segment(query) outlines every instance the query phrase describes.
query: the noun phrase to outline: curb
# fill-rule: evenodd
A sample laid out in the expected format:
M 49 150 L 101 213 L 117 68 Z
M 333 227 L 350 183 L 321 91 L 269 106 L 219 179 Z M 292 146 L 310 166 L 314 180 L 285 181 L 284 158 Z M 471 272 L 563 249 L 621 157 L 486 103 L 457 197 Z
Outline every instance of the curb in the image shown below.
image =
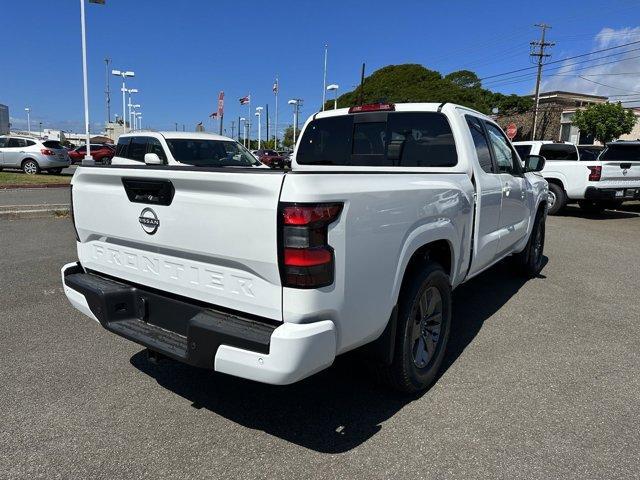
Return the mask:
M 61 183 L 59 184 L 32 184 L 34 185 L 28 184 L 4 184 L 0 185 L 0 189 L 30 189 L 53 188 L 62 188 L 71 186 L 69 183 Z
M 0 211 L 0 219 L 7 219 L 11 220 L 20 219 L 49 218 L 47 217 L 65 217 L 69 215 L 69 206 L 61 206 L 54 208 L 27 209 L 23 210 L 12 210 Z

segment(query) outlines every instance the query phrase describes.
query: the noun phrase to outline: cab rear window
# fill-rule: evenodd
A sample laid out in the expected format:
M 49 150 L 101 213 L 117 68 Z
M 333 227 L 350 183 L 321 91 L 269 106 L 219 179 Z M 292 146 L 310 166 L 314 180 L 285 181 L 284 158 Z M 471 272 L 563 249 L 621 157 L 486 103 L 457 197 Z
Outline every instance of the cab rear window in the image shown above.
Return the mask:
M 568 144 L 543 144 L 540 149 L 540 155 L 544 156 L 546 160 L 578 160 L 578 153 L 577 149 L 574 145 Z
M 598 160 L 605 161 L 611 160 L 624 161 L 640 161 L 640 144 L 609 144 L 600 156 Z
M 457 165 L 457 155 L 454 138 L 449 123 L 443 114 L 435 112 L 377 112 L 372 114 L 357 114 L 325 118 L 313 120 L 307 127 L 300 141 L 296 158 L 298 164 L 348 166 L 438 167 L 449 167 Z

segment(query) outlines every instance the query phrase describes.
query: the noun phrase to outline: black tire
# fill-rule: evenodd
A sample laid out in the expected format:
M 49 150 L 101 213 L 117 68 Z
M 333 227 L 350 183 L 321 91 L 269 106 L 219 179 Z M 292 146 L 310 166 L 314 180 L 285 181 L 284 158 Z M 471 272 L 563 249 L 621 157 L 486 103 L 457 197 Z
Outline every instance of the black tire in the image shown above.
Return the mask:
M 412 274 L 404 285 L 399 297 L 395 349 L 392 363 L 377 370 L 380 379 L 393 388 L 406 393 L 412 393 L 425 389 L 430 386 L 436 377 L 443 360 L 450 331 L 451 317 L 451 289 L 448 276 L 438 263 L 429 263 L 422 269 Z
M 521 274 L 527 278 L 531 278 L 537 276 L 543 268 L 543 257 L 546 229 L 545 224 L 546 217 L 543 210 L 539 210 L 535 218 L 533 228 L 526 246 L 522 252 L 514 255 L 515 264 Z
M 548 212 L 549 215 L 553 215 L 557 214 L 562 211 L 565 207 L 567 202 L 567 198 L 566 194 L 564 190 L 560 185 L 553 183 L 549 183 Z
M 22 170 L 27 174 L 35 174 L 40 173 L 40 168 L 37 162 L 33 159 L 27 159 L 22 162 Z
M 605 207 L 604 203 L 599 201 L 593 200 L 581 200 L 577 202 L 581 209 L 588 213 L 593 214 L 598 214 L 604 211 Z

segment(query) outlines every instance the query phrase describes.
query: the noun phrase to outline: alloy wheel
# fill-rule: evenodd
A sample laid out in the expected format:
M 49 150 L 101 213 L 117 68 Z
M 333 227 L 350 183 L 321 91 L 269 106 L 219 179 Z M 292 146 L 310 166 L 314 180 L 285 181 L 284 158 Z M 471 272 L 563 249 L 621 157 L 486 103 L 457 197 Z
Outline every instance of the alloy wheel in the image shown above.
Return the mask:
M 443 304 L 440 292 L 436 287 L 429 287 L 421 294 L 415 311 L 414 322 L 412 330 L 412 347 L 413 361 L 417 368 L 425 368 L 435 356 L 439 347 L 442 325 L 442 318 Z

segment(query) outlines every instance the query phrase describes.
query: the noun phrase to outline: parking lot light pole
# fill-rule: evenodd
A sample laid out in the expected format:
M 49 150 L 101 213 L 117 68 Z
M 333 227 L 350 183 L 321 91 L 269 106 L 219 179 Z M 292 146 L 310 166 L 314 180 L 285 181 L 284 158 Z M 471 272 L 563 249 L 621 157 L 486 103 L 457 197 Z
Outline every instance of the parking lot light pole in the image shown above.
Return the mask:
M 142 113 L 140 112 L 136 112 L 136 116 L 138 120 L 137 125 L 138 130 L 141 130 L 142 128 Z
M 302 101 L 301 99 L 292 99 L 288 101 L 288 105 L 289 104 L 293 106 L 293 146 L 295 149 L 296 139 L 296 131 L 297 127 L 298 119 L 299 108 Z
M 111 71 L 113 75 L 122 77 L 122 85 L 121 89 L 122 95 L 122 111 L 123 129 L 123 133 L 127 133 L 126 120 L 127 116 L 125 95 L 127 90 L 126 88 L 125 79 L 128 77 L 134 77 L 135 73 L 133 71 L 115 70 L 115 69 Z
M 31 134 L 30 121 L 30 111 L 31 111 L 30 107 L 26 107 L 24 110 L 26 111 L 27 115 L 28 126 L 28 130 L 29 134 Z
M 243 127 L 243 131 L 242 129 L 243 134 L 242 145 L 246 147 L 246 118 L 244 117 L 242 117 L 239 119 L 241 123 L 242 121 Z
M 334 91 L 334 110 L 337 109 L 337 92 L 339 88 L 339 85 L 337 84 L 330 84 L 327 88 L 328 91 Z
M 263 109 L 263 107 L 258 107 L 257 106 L 255 115 L 258 117 L 258 149 L 262 148 L 261 147 L 261 113 Z

